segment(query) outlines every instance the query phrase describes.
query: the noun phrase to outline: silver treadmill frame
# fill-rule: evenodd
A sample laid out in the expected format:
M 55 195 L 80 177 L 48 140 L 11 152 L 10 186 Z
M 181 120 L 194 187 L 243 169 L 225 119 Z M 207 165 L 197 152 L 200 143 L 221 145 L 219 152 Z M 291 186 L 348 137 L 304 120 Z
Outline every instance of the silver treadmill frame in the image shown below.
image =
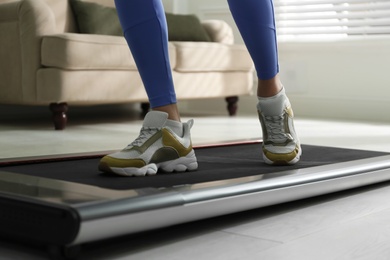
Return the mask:
M 77 236 L 68 246 L 75 245 L 174 225 L 178 224 L 277 204 L 321 195 L 386 181 L 390 180 L 390 154 L 371 158 L 308 168 L 284 171 L 268 174 L 211 182 L 156 189 L 150 188 L 122 191 L 112 190 L 86 185 L 13 173 L 0 172 L 0 183 L 7 183 L 18 184 L 21 188 L 14 192 L 6 191 L 5 195 L 17 198 L 28 197 L 29 201 L 42 201 L 49 203 L 65 205 L 74 209 L 80 217 L 80 225 Z M 32 197 L 21 192 L 25 186 L 37 188 Z M 44 190 L 56 191 L 48 197 Z M 74 198 L 73 202 L 68 202 L 69 198 Z M 0 186 L 0 194 L 4 193 Z

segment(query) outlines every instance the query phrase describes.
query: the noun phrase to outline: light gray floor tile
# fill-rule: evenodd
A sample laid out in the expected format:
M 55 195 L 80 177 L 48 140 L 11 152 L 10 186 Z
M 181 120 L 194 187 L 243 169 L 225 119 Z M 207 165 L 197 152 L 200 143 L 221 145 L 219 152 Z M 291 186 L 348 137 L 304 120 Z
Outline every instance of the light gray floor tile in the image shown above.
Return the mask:
M 390 256 L 390 209 L 373 214 L 345 223 L 340 223 L 328 229 L 324 229 L 319 232 L 312 234 L 271 249 L 264 251 L 257 255 L 258 259 L 276 259 L 280 260 L 303 259 L 334 260 L 387 260 Z
M 126 254 L 117 257 L 109 256 L 113 259 L 125 259 L 144 260 L 142 259 L 159 260 L 163 259 L 178 260 L 187 259 L 187 260 L 210 259 L 221 260 L 246 259 L 250 259 L 251 257 L 268 248 L 269 248 L 279 244 L 275 242 L 269 241 L 222 232 L 214 232 L 176 241 L 172 241 L 164 245 L 160 245 L 149 249 L 134 253 Z
M 390 195 L 390 187 L 385 187 L 372 190 L 357 189 L 357 194 L 345 197 L 344 196 L 338 197 L 338 194 L 326 196 L 324 201 L 318 200 L 315 204 L 306 206 L 293 211 L 280 212 L 276 215 L 269 218 L 260 217 L 258 220 L 252 219 L 246 223 L 231 227 L 224 230 L 232 233 L 276 241 L 285 243 L 308 235 L 359 219 L 371 214 L 383 211 L 390 208 L 390 203 L 387 202 Z

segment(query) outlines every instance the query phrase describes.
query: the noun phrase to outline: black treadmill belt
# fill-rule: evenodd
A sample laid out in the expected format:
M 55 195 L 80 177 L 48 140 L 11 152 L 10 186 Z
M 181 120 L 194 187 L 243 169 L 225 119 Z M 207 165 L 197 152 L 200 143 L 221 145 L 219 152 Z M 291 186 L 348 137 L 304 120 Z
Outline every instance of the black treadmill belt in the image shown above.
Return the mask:
M 270 166 L 265 164 L 261 157 L 261 143 L 247 143 L 232 145 L 198 148 L 195 150 L 199 165 L 198 170 L 193 172 L 177 173 L 159 173 L 155 176 L 137 177 L 123 177 L 110 174 L 101 173 L 97 168 L 100 156 L 93 158 L 81 158 L 63 159 L 59 158 L 58 161 L 39 162 L 16 165 L 7 165 L 0 167 L 1 171 L 11 172 L 29 175 L 85 184 L 111 189 L 137 189 L 151 187 L 158 188 L 222 180 L 227 179 L 244 177 L 278 172 L 286 170 L 299 169 L 336 163 L 375 157 L 388 154 L 389 153 L 360 150 L 304 145 L 302 146 L 303 150 L 303 154 L 299 163 L 293 166 Z

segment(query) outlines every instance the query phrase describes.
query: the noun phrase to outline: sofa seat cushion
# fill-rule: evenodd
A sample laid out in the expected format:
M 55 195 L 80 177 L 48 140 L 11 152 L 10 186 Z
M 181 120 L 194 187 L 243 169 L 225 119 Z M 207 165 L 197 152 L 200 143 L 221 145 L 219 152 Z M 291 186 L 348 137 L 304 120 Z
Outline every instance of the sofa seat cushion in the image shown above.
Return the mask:
M 46 67 L 51 67 L 69 70 L 137 70 L 136 65 L 126 42 L 124 38 L 119 36 L 97 35 L 70 33 L 59 34 L 44 36 L 41 49 L 42 65 Z M 171 66 L 175 66 L 175 47 L 170 43 L 169 48 L 171 62 Z
M 203 72 L 212 71 L 216 72 L 229 71 L 247 71 L 253 69 L 253 63 L 247 50 L 244 45 L 231 45 L 209 42 L 171 42 L 175 45 L 176 51 L 176 65 L 173 70 L 180 72 Z
M 96 35 L 71 33 L 64 33 L 62 34 L 49 35 L 43 37 L 41 54 L 42 58 L 42 66 L 70 70 L 137 70 L 136 65 L 126 42 L 124 38 L 119 36 Z M 252 67 L 252 61 L 245 46 L 241 45 L 230 45 L 211 42 L 169 42 L 169 48 L 170 62 L 173 70 L 180 72 L 203 72 L 212 71 L 216 72 L 231 71 L 249 71 Z

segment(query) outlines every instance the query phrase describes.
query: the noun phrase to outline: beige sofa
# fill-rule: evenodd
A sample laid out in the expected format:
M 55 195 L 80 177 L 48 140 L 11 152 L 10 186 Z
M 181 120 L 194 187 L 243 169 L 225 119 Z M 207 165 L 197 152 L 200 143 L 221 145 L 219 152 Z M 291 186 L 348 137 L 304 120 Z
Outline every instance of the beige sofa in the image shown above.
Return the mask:
M 84 34 L 78 33 L 70 6 L 67 0 L 0 0 L 0 103 L 5 104 L 34 105 L 49 105 L 54 112 L 55 129 L 64 129 L 66 122 L 66 113 L 68 105 L 91 105 L 136 102 L 147 103 L 147 98 L 137 69 L 124 38 L 119 36 Z M 169 42 L 169 49 L 176 91 L 178 100 L 200 99 L 221 97 L 230 102 L 230 114 L 235 114 L 235 103 L 238 96 L 251 94 L 253 82 L 253 65 L 245 46 L 233 44 L 233 31 L 224 21 L 210 20 L 201 22 L 213 42 Z M 87 0 L 109 6 L 114 6 L 113 0 Z

